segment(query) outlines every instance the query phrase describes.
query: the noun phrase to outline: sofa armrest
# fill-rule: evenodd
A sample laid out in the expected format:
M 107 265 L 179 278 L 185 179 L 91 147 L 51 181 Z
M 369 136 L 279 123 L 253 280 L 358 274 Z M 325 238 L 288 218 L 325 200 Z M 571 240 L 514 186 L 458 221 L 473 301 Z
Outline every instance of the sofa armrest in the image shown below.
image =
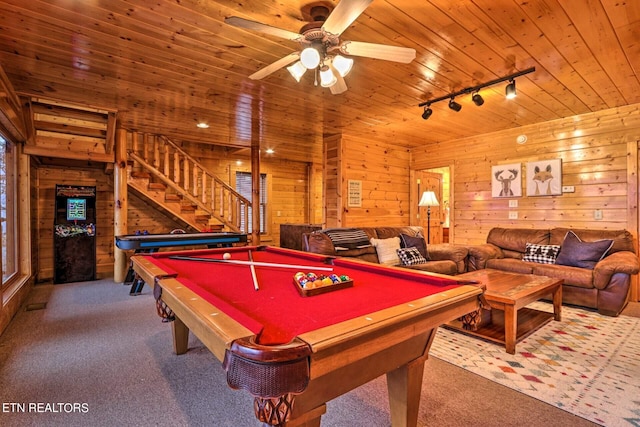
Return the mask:
M 465 246 L 447 243 L 440 244 L 431 244 L 427 245 L 427 250 L 430 260 L 437 261 L 441 261 L 448 260 L 453 261 L 456 265 L 458 274 L 466 272 L 466 267 L 468 251 Z
M 311 233 L 303 235 L 303 249 L 308 252 L 326 255 L 335 256 L 336 252 L 333 243 L 326 233 L 317 233 L 313 232 Z
M 609 255 L 602 259 L 595 265 L 593 275 L 594 287 L 598 289 L 605 289 L 610 282 L 613 275 L 617 273 L 622 273 L 630 275 L 638 274 L 640 270 L 640 264 L 637 255 L 629 251 L 620 251 Z
M 484 244 L 468 246 L 468 270 L 471 271 L 484 269 L 488 260 L 491 259 L 503 258 L 505 256 L 501 248 L 489 243 Z

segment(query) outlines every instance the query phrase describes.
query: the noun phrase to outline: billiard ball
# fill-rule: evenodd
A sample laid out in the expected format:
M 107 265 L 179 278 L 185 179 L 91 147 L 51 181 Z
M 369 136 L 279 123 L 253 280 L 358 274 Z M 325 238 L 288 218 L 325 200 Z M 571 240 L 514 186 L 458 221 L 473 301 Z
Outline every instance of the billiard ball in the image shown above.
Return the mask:
M 223 255 L 223 259 L 226 260 L 232 259 L 231 258 L 231 254 L 227 252 L 226 251 Z

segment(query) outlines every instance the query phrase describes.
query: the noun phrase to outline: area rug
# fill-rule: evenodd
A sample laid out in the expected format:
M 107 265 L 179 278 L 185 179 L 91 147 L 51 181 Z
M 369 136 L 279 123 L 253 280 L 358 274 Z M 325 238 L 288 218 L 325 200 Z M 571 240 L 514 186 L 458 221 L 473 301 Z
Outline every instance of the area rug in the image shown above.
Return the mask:
M 612 317 L 602 316 L 594 312 L 571 307 L 562 306 L 562 322 L 552 321 L 516 345 L 515 355 L 506 354 L 504 346 L 440 327 L 429 354 L 438 358 L 593 422 L 606 426 L 640 426 L 640 319 L 626 316 Z M 529 306 L 537 309 L 552 312 L 552 304 L 537 302 Z

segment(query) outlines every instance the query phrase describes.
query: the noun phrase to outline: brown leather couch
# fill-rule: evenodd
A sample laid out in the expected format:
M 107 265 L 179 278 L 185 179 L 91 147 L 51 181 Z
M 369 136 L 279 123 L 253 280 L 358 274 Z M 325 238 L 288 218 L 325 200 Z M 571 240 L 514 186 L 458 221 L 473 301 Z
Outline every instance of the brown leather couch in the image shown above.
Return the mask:
M 625 230 L 594 230 L 561 228 L 547 229 L 516 229 L 494 228 L 489 233 L 485 244 L 469 247 L 468 267 L 469 271 L 488 268 L 519 273 L 541 275 L 563 279 L 563 302 L 596 309 L 601 315 L 618 316 L 628 302 L 631 276 L 639 273 L 640 267 L 632 235 Z M 584 242 L 592 242 L 604 239 L 614 240 L 613 246 L 600 261 L 596 263 L 593 269 L 561 265 L 523 261 L 527 243 L 546 245 L 561 245 L 570 229 Z
M 427 250 L 430 260 L 425 263 L 402 267 L 450 275 L 464 273 L 466 269 L 467 251 L 466 247 L 452 244 L 427 244 Z M 332 256 L 351 257 L 374 263 L 379 263 L 375 247 L 336 251 L 333 242 L 326 234 L 320 230 L 309 233 L 303 233 L 302 238 L 302 248 L 306 251 Z M 359 227 L 371 238 L 383 239 L 397 237 L 403 234 L 414 236 L 418 233 L 425 237 L 424 230 L 420 227 L 406 226 L 404 227 Z

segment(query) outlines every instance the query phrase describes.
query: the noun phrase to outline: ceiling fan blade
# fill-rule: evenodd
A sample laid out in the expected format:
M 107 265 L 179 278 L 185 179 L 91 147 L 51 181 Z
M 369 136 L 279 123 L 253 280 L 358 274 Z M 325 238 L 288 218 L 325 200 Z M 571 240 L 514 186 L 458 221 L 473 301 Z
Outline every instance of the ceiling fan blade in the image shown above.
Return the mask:
M 374 0 L 341 0 L 336 6 L 327 18 L 322 27 L 327 33 L 338 36 L 350 26 L 362 13 L 370 4 Z
M 288 65 L 298 60 L 300 55 L 299 52 L 294 52 L 280 59 L 249 76 L 250 79 L 255 80 L 259 80 Z
M 263 33 L 266 34 L 281 38 L 294 41 L 298 41 L 304 38 L 302 35 L 294 32 L 282 29 L 258 22 L 234 16 L 225 18 L 225 22 L 230 25 Z
M 335 84 L 332 86 L 330 88 L 331 93 L 335 95 L 340 94 L 348 90 L 348 88 L 344 79 L 332 65 L 330 65 L 330 67 L 335 76 L 337 80 Z
M 415 49 L 403 47 L 353 41 L 346 41 L 340 47 L 340 51 L 349 55 L 359 56 L 398 62 L 409 63 L 415 59 L 416 55 Z

